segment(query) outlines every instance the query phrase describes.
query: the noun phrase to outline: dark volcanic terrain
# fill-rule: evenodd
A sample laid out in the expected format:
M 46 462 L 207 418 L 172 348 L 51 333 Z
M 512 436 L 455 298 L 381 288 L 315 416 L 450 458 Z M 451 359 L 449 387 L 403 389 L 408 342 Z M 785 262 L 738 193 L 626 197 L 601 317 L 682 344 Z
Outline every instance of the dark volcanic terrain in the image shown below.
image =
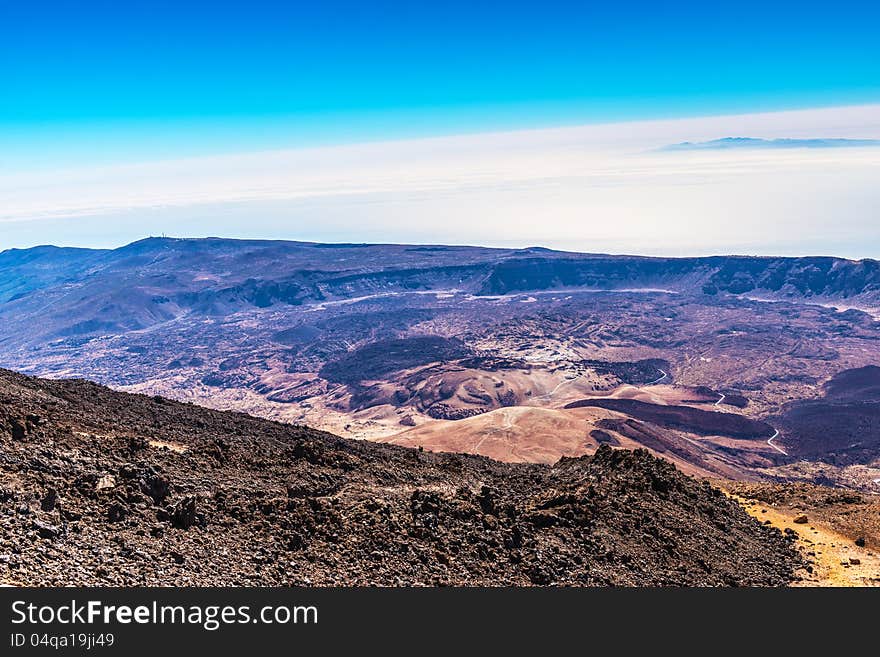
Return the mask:
M 39 585 L 406 585 L 782 585 L 790 582 L 801 563 L 790 535 L 760 523 L 708 482 L 690 478 L 645 451 L 599 449 L 593 456 L 563 459 L 554 465 L 504 464 L 473 456 L 439 454 L 345 439 L 308 429 L 146 396 L 123 394 L 83 381 L 44 381 L 0 370 L 0 583 Z

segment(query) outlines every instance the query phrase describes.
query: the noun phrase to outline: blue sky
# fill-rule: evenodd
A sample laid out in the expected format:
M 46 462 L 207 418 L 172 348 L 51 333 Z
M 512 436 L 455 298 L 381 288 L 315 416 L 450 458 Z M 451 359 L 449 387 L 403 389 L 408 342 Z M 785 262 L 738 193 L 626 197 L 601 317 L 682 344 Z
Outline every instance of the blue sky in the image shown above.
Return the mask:
M 0 146 L 19 157 L 130 158 L 211 152 L 654 117 L 685 116 L 866 103 L 880 100 L 880 3 L 729 2 L 419 2 L 136 2 L 49 2 L 4 0 L 0 5 Z
M 652 155 L 653 149 L 678 141 L 709 140 L 728 136 L 880 139 L 880 2 L 704 2 L 357 2 L 184 2 L 0 0 L 0 249 L 45 243 L 114 246 L 151 234 L 351 241 L 478 243 L 646 253 L 819 253 L 880 257 L 880 149 L 828 153 Z M 826 228 L 831 217 L 838 229 L 830 239 Z

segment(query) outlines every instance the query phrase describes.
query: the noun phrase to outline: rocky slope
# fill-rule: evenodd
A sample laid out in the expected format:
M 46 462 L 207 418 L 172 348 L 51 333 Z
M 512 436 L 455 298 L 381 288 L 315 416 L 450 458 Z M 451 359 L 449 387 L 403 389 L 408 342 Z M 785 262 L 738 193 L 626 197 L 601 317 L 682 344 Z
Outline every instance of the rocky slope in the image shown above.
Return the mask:
M 388 585 L 782 585 L 790 582 L 801 563 L 789 537 L 756 521 L 714 487 L 682 475 L 670 464 L 641 451 L 613 450 L 605 445 L 592 457 L 564 459 L 552 466 L 503 464 L 483 458 L 421 451 L 347 440 L 312 430 L 150 397 L 123 394 L 83 381 L 43 381 L 0 370 L 0 582 L 43 585 L 207 585 L 369 584 Z

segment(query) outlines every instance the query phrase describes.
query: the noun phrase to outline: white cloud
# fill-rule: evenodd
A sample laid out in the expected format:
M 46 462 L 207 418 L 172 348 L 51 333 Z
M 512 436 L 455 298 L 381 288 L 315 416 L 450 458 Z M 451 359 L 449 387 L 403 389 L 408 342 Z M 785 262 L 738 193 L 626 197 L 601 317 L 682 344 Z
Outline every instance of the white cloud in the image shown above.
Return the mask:
M 702 141 L 726 136 L 822 138 L 880 138 L 880 105 L 856 107 L 588 126 L 221 156 L 110 167 L 30 172 L 0 176 L 0 247 L 37 242 L 81 242 L 105 235 L 105 241 L 123 241 L 161 232 L 183 235 L 207 234 L 357 241 L 422 241 L 505 244 L 544 244 L 571 249 L 661 253 L 712 252 L 791 252 L 836 249 L 842 255 L 877 255 L 880 238 L 875 209 L 880 206 L 880 149 L 848 149 L 736 152 L 653 153 L 652 148 L 681 141 Z

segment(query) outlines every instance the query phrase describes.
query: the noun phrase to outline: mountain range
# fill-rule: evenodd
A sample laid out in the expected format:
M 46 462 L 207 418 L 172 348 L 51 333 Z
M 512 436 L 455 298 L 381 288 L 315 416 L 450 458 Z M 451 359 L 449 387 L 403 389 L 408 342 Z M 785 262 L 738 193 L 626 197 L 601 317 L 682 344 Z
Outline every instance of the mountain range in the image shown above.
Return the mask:
M 463 246 L 344 244 L 246 240 L 150 238 L 111 250 L 41 247 L 0 253 L 0 365 L 28 374 L 58 378 L 86 378 L 124 391 L 148 393 L 331 431 L 341 435 L 440 451 L 469 452 L 509 461 L 550 463 L 595 452 L 602 444 L 645 448 L 695 475 L 738 479 L 775 478 L 839 483 L 870 491 L 880 479 L 880 434 L 875 434 L 876 399 L 852 399 L 853 381 L 875 381 L 880 341 L 880 262 L 829 257 L 722 256 L 679 258 L 570 253 L 542 248 L 496 249 Z M 831 440 L 816 434 L 816 416 L 839 431 Z
M 666 146 L 659 150 L 664 151 L 698 151 L 748 149 L 768 149 L 772 150 L 785 149 L 817 149 L 842 148 L 880 147 L 880 140 L 874 139 L 818 138 L 786 138 L 768 139 L 744 137 L 727 137 L 713 140 L 700 142 L 683 142 Z
M 877 261 L 821 257 L 750 257 L 663 258 L 435 245 L 320 244 L 301 242 L 152 238 L 111 250 L 41 247 L 0 253 L 0 365 L 19 372 L 0 371 L 0 512 L 0 584 L 366 584 L 777 585 L 794 583 L 877 584 L 877 493 L 880 488 L 880 275 Z M 33 541 L 39 550 L 16 549 Z
M 89 334 L 95 329 L 139 330 L 192 312 L 214 317 L 247 307 L 260 308 L 352 299 L 371 294 L 454 289 L 480 296 L 571 288 L 592 290 L 665 289 L 681 293 L 770 295 L 779 299 L 848 301 L 868 305 L 880 303 L 880 263 L 875 260 L 855 261 L 830 257 L 774 257 L 722 256 L 687 258 L 665 258 L 567 253 L 542 248 L 492 249 L 475 247 L 305 243 L 301 242 L 150 238 L 111 250 L 40 247 L 0 252 L 0 318 L 25 317 L 51 303 L 41 323 L 61 334 Z

